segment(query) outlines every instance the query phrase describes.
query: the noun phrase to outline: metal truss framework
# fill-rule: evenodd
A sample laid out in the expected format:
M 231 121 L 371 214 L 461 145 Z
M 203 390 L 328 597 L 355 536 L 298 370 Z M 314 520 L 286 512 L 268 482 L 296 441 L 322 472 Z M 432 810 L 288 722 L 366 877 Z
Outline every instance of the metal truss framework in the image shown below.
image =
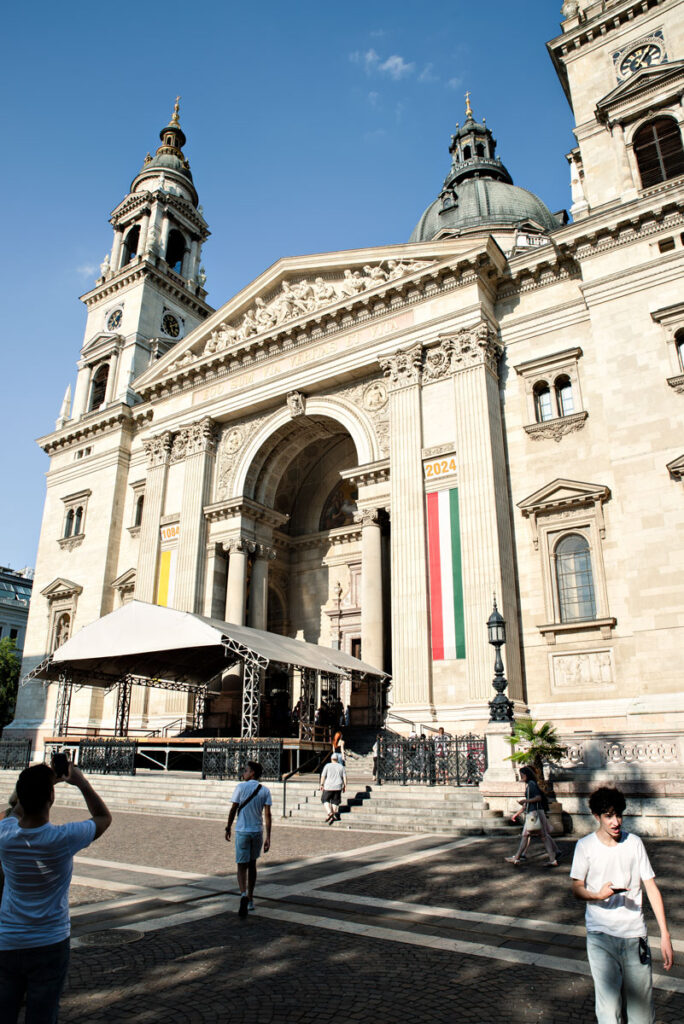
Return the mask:
M 301 694 L 300 717 L 300 736 L 301 740 L 309 741 L 314 739 L 315 731 L 315 704 L 317 685 L 317 674 L 314 669 L 302 668 L 301 673 Z
M 59 736 L 63 736 L 67 733 L 69 718 L 71 701 L 73 690 L 73 683 L 70 675 L 66 674 L 60 676 L 58 687 L 53 728 L 54 735 Z
M 223 637 L 222 642 L 226 651 L 240 659 L 244 663 L 241 732 L 242 738 L 252 738 L 258 736 L 259 726 L 260 704 L 261 693 L 260 689 L 261 673 L 269 666 L 269 660 L 229 637 Z

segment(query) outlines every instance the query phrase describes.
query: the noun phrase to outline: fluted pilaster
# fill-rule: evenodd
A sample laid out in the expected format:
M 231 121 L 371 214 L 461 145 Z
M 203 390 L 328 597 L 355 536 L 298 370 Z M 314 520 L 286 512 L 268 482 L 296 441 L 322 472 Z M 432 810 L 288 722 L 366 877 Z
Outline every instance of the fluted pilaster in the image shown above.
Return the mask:
M 363 509 L 355 517 L 356 522 L 361 523 L 362 551 L 361 595 L 362 615 L 362 658 L 366 663 L 383 670 L 383 602 L 382 579 L 382 539 L 378 513 L 378 509 Z
M 156 599 L 157 570 L 160 542 L 160 521 L 163 507 L 173 436 L 168 431 L 143 443 L 148 459 L 148 469 L 139 542 L 139 557 L 136 574 L 135 599 L 154 603 Z
M 380 361 L 390 387 L 390 447 L 392 526 L 391 549 L 392 633 L 394 697 L 396 703 L 427 707 L 431 702 L 431 676 L 430 672 L 425 507 L 423 482 L 421 408 L 420 386 L 421 380 L 421 346 L 417 345 Z
M 201 421 L 182 428 L 174 439 L 172 457 L 185 460 L 183 489 L 181 507 L 177 573 L 174 595 L 174 605 L 177 609 L 193 612 L 198 611 L 203 590 L 204 554 L 206 539 L 206 523 L 203 513 L 204 506 L 207 502 L 216 449 L 216 425 L 210 418 Z

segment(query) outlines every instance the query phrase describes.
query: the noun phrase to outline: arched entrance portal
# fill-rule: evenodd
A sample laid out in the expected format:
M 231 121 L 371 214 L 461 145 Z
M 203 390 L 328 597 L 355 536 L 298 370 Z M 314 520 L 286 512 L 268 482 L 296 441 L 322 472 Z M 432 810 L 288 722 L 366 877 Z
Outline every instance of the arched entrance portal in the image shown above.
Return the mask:
M 226 609 L 235 617 L 242 601 L 243 621 L 256 628 L 336 648 L 367 660 L 368 635 L 374 666 L 384 667 L 383 593 L 388 594 L 387 581 L 389 522 L 384 512 L 364 517 L 359 495 L 357 448 L 348 429 L 332 417 L 318 414 L 296 416 L 281 424 L 254 451 L 243 478 L 239 534 L 229 546 Z M 271 666 L 262 681 L 260 734 L 283 735 L 297 730 L 296 706 L 301 696 L 301 680 Z M 350 704 L 353 724 L 377 724 L 378 699 L 365 682 L 352 688 L 351 680 L 333 694 L 328 680 L 322 679 L 315 697 L 316 707 L 339 700 L 344 708 Z M 369 602 L 364 584 L 364 564 L 370 557 L 374 585 Z M 240 681 L 234 679 L 235 698 Z M 237 724 L 232 713 L 232 732 Z

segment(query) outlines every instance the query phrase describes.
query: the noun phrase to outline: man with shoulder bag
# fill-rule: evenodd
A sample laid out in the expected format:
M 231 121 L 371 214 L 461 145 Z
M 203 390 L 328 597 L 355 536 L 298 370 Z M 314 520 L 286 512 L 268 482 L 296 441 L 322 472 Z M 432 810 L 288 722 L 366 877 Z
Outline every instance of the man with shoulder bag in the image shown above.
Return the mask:
M 263 848 L 264 853 L 269 852 L 272 820 L 271 813 L 272 800 L 270 790 L 259 782 L 262 772 L 262 764 L 249 760 L 243 774 L 243 781 L 237 785 L 232 795 L 232 803 L 225 831 L 226 841 L 230 842 L 233 823 L 237 815 L 237 823 L 235 831 L 235 848 L 238 884 L 240 889 L 240 899 L 238 914 L 242 918 L 255 909 L 253 898 L 257 875 L 256 862 Z M 264 840 L 263 833 L 262 814 L 265 821 L 266 835 Z

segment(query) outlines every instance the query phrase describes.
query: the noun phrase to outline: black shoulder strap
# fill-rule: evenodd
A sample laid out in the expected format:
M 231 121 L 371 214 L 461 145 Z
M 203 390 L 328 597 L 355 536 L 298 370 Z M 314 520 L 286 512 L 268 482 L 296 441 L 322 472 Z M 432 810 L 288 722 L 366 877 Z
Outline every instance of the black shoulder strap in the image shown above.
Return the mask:
M 259 784 L 258 785 L 247 798 L 242 803 L 238 805 L 238 814 L 244 809 L 257 794 L 261 789 L 263 785 Z

